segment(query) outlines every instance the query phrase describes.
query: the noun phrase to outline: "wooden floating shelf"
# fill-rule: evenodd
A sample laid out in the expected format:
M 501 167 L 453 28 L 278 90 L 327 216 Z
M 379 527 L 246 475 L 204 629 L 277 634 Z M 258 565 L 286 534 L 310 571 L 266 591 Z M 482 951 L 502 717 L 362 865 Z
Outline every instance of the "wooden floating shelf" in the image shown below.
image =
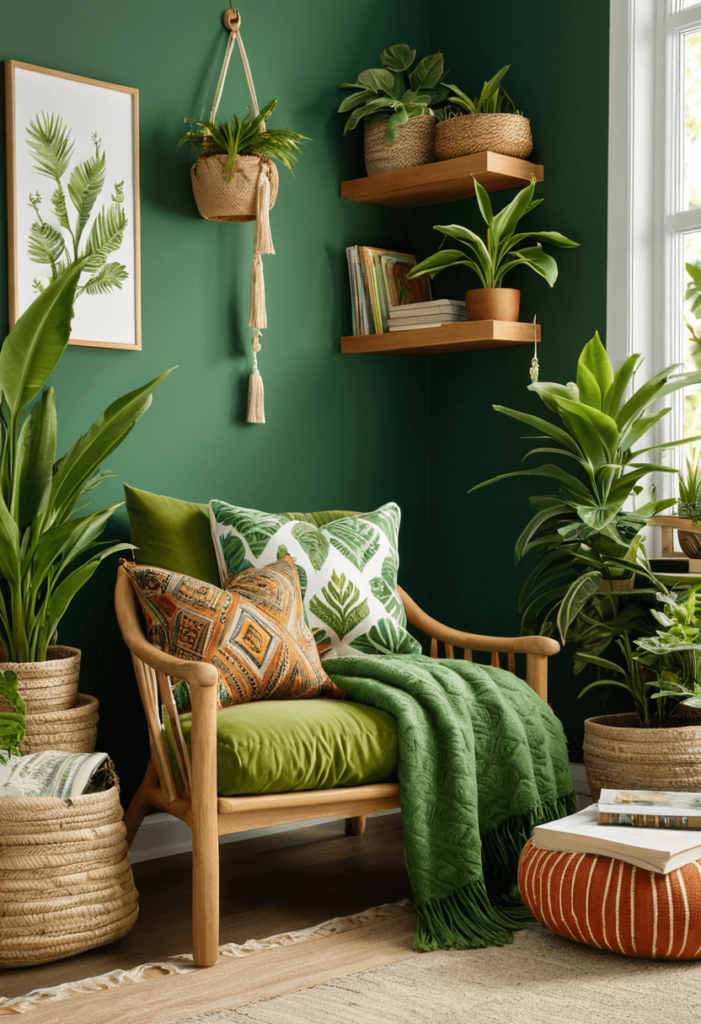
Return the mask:
M 475 195 L 473 176 L 490 192 L 523 187 L 529 183 L 533 174 L 540 183 L 544 178 L 544 166 L 487 151 L 473 155 L 406 168 L 341 182 L 341 197 L 348 200 L 404 209 L 408 209 L 468 198 Z
M 533 325 L 529 323 L 484 320 L 448 323 L 439 327 L 345 337 L 341 338 L 341 352 L 345 354 L 356 353 L 383 353 L 424 355 L 527 345 L 534 343 Z M 541 327 L 537 324 L 537 341 L 541 341 Z

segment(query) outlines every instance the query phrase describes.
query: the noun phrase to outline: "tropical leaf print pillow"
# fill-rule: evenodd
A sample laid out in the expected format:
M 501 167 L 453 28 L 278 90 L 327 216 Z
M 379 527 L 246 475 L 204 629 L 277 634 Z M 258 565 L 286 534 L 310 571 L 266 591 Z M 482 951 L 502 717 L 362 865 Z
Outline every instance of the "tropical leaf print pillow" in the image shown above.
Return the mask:
M 235 576 L 248 567 L 262 568 L 288 554 L 292 556 L 300 581 L 306 615 L 322 657 L 333 657 L 348 654 L 367 656 L 397 653 L 420 653 L 420 644 L 407 632 L 405 611 L 397 589 L 399 527 L 401 514 L 396 503 L 389 503 L 370 513 L 345 517 L 321 526 L 293 519 L 284 514 L 271 514 L 235 506 L 216 500 L 210 502 L 211 528 L 222 586 L 230 586 Z

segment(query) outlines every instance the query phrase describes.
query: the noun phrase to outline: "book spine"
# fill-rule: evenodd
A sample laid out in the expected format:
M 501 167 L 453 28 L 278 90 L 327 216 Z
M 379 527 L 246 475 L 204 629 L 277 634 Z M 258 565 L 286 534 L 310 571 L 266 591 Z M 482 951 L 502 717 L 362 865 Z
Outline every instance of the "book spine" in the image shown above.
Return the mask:
M 357 309 L 358 305 L 357 292 L 357 283 L 354 262 L 354 247 L 348 247 L 346 250 L 348 265 L 351 301 L 352 323 L 352 331 L 353 335 L 358 335 L 358 320 Z
M 634 814 L 623 812 L 618 813 L 598 812 L 598 824 L 666 829 L 689 830 L 701 830 L 701 817 L 674 816 L 643 814 Z
M 375 333 L 372 325 L 370 297 L 366 269 L 362 256 L 362 250 L 359 246 L 357 249 L 358 259 L 358 276 L 360 287 L 360 308 L 361 326 L 360 333 L 364 335 Z

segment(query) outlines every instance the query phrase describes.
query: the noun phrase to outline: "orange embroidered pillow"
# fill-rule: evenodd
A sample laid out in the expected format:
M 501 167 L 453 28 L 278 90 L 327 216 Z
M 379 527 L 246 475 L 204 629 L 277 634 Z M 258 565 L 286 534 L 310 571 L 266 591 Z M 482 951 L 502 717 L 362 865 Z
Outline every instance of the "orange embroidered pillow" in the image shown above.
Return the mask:
M 219 671 L 219 707 L 266 699 L 287 699 L 342 695 L 323 670 L 311 631 L 305 622 L 299 580 L 291 557 L 287 555 L 263 569 L 249 569 L 239 574 L 226 592 L 215 586 L 172 571 L 127 562 L 123 563 L 137 594 L 146 618 L 146 636 L 155 646 L 178 658 L 211 662 Z M 189 687 L 183 680 L 173 691 L 179 712 L 190 710 Z

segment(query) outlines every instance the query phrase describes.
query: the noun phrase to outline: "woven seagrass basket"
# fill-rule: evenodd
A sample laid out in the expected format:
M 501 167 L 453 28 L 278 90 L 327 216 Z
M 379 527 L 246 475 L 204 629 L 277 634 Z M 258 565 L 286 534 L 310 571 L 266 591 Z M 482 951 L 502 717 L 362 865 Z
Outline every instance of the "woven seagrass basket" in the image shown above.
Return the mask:
M 26 735 L 19 747 L 22 755 L 47 750 L 77 753 L 94 751 L 97 737 L 99 700 L 93 696 L 79 693 L 74 707 L 58 711 L 48 711 L 26 715 Z
M 227 159 L 225 153 L 202 154 L 191 168 L 191 181 L 198 210 L 203 218 L 223 222 L 245 222 L 256 220 L 256 199 L 258 178 L 262 168 L 270 182 L 270 209 L 275 205 L 279 181 L 277 169 L 273 162 L 258 156 L 237 154 L 231 179 L 227 182 L 225 170 Z
M 138 915 L 137 893 L 134 884 L 125 841 L 126 832 L 117 786 L 105 791 L 66 799 L 0 797 L 0 967 L 8 968 L 51 962 L 122 938 L 133 927 Z
M 436 159 L 443 161 L 480 152 L 489 151 L 500 154 L 524 159 L 532 153 L 533 145 L 529 119 L 517 114 L 505 113 L 490 113 L 486 114 L 467 114 L 445 120 L 436 125 L 435 148 Z
M 642 728 L 637 714 L 629 713 L 591 718 L 585 721 L 584 758 L 587 778 L 592 798 L 597 802 L 602 788 L 697 792 L 701 787 L 701 724 L 680 725 L 664 728 Z
M 435 162 L 434 144 L 436 129 L 435 118 L 431 115 L 418 115 L 411 118 L 401 126 L 395 142 L 388 146 L 385 142 L 386 121 L 365 122 L 365 163 L 367 174 L 372 175 L 402 168 Z
M 0 671 L 13 671 L 19 679 L 19 690 L 26 704 L 27 712 L 32 713 L 73 708 L 78 692 L 81 653 L 78 649 L 60 645 L 53 645 L 48 648 L 47 661 L 22 663 L 0 662 Z M 0 698 L 0 711 L 10 711 L 10 706 Z

